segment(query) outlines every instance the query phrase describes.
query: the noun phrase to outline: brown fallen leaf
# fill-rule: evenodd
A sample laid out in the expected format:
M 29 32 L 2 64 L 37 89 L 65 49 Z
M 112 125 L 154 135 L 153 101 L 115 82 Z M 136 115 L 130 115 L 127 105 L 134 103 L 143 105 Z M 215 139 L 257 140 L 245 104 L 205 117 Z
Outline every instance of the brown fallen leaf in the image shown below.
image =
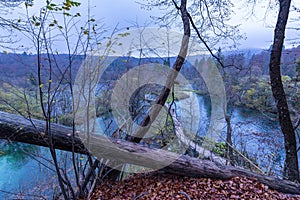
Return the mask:
M 300 196 L 294 196 L 280 193 L 270 189 L 256 180 L 242 177 L 236 177 L 229 180 L 216 180 L 205 178 L 197 178 L 178 176 L 168 174 L 164 174 L 152 172 L 153 173 L 139 174 L 133 175 L 120 182 L 116 182 L 108 180 L 103 180 L 96 189 L 91 199 L 112 200 L 125 200 L 129 199 L 144 200 L 173 200 L 171 199 L 177 200 L 181 199 L 183 200 L 196 199 L 215 199 L 219 200 L 228 199 L 246 199 L 244 200 L 252 199 L 291 200 L 289 199 L 300 200 Z

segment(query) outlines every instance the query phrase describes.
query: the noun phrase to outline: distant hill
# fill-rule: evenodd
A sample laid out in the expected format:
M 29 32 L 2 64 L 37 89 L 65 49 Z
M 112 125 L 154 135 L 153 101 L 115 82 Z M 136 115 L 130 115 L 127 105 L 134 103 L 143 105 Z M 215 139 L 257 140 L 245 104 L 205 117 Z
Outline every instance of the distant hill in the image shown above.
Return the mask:
M 6 82 L 16 86 L 25 87 L 32 85 L 37 78 L 37 55 L 15 54 L 10 53 L 8 54 L 0 53 L 0 83 Z M 244 49 L 236 51 L 230 51 L 222 52 L 226 65 L 236 65 L 246 71 L 250 69 L 255 71 L 259 74 L 268 74 L 269 54 L 271 53 L 267 50 L 257 49 Z M 172 66 L 175 61 L 176 57 L 168 58 L 142 58 L 142 59 L 131 57 L 117 57 L 106 70 L 101 80 L 117 80 L 120 76 L 130 69 L 136 66 L 148 63 L 157 63 Z M 51 60 L 53 76 L 53 81 L 60 80 L 65 71 L 66 73 L 65 80 L 69 80 L 69 74 L 72 74 L 72 79 L 74 80 L 78 69 L 83 62 L 85 56 L 79 55 L 71 57 L 71 68 L 69 57 L 68 55 L 63 54 L 61 55 L 52 55 Z M 299 47 L 284 50 L 283 52 L 282 65 L 283 73 L 292 76 L 295 72 L 295 61 L 300 58 L 300 45 Z M 192 78 L 195 71 L 191 68 L 195 62 L 204 57 L 202 56 L 193 56 L 189 61 L 193 63 L 187 63 L 183 66 L 182 73 L 187 77 Z M 50 68 L 47 56 L 42 54 L 41 68 L 43 72 L 43 78 L 47 80 Z
M 35 80 L 32 79 L 37 79 L 38 69 L 37 55 L 17 54 L 10 54 L 12 53 L 7 54 L 1 53 L 0 56 L 0 83 L 6 82 L 16 86 L 25 87 L 29 85 Z M 63 72 L 70 72 L 68 55 L 52 55 L 51 62 L 53 75 L 52 79 L 54 81 L 62 77 Z M 43 78 L 47 79 L 48 73 L 50 69 L 48 59 L 46 55 L 42 55 L 41 69 L 43 73 Z M 83 60 L 83 56 L 76 56 L 72 58 L 72 69 L 73 75 L 75 75 Z
M 230 51 L 226 51 L 222 53 L 226 56 L 234 54 L 241 54 L 239 53 L 246 55 L 246 56 L 248 55 L 250 56 L 261 53 L 263 50 L 264 52 L 264 49 L 258 48 L 247 48 L 243 49 L 236 50 Z

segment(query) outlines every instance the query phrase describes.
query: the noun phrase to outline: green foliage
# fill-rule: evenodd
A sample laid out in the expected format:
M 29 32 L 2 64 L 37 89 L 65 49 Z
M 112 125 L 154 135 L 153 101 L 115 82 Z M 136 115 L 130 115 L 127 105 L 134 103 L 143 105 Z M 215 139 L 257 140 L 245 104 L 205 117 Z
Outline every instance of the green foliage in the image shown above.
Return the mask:
M 25 1 L 25 7 L 32 7 L 33 5 L 33 1 Z
M 273 111 L 275 108 L 275 106 L 273 98 L 270 84 L 267 76 L 263 76 L 261 77 L 252 77 L 250 80 L 250 77 L 244 77 L 237 85 L 232 88 L 234 92 L 242 94 L 240 98 L 240 102 L 236 102 L 237 105 L 241 104 L 253 109 L 257 109 L 269 111 Z
M 58 117 L 58 123 L 66 126 L 72 126 L 73 124 L 73 118 L 72 114 L 65 114 Z
M 208 150 L 212 151 L 214 149 L 216 142 L 211 139 L 207 137 L 204 137 L 202 145 L 202 147 Z
M 234 165 L 243 167 L 248 169 L 257 170 L 256 168 L 252 168 L 254 167 L 247 161 L 241 155 L 235 151 L 233 151 L 233 154 L 232 163 L 234 163 Z M 227 158 L 227 147 L 225 142 L 217 142 L 214 147 L 213 150 L 214 153 L 224 158 Z M 250 156 L 248 152 L 244 151 L 240 153 L 248 159 L 253 163 L 258 166 L 256 159 L 255 159 L 251 156 Z
M 104 90 L 98 95 L 97 96 L 95 101 L 96 103 L 96 114 L 98 117 L 101 116 L 106 115 L 111 111 L 110 106 L 110 101 L 111 91 L 109 90 Z
M 167 104 L 168 102 L 168 104 L 176 100 L 176 96 L 174 92 L 174 97 L 173 94 L 170 94 L 166 101 Z
M 222 157 L 226 157 L 226 150 L 227 152 L 226 143 L 224 142 L 218 142 L 216 143 L 215 144 L 215 145 L 213 149 L 213 152 Z
M 291 77 L 290 77 L 287 75 L 283 76 L 282 77 L 282 81 L 283 83 L 287 83 L 292 80 Z
M 14 87 L 13 86 L 6 83 L 2 83 L 2 88 L 0 88 L 0 110 L 3 111 L 17 114 L 21 113 L 27 117 L 29 112 L 30 113 L 36 118 L 41 118 L 42 116 L 42 112 L 40 107 L 37 103 L 38 100 L 36 98 L 33 93 L 22 88 L 18 88 Z
M 68 17 L 72 17 L 74 18 L 82 16 L 79 12 L 75 13 L 71 12 L 72 8 L 74 7 L 78 7 L 82 4 L 81 3 L 76 1 L 67 0 L 61 4 L 56 4 L 51 1 L 47 0 L 45 5 L 42 9 L 41 7 L 40 15 L 36 16 L 35 15 L 31 17 L 29 19 L 32 25 L 36 26 L 34 27 L 40 27 L 43 23 L 43 25 L 48 24 L 48 26 L 54 28 L 58 28 L 58 30 L 64 29 L 64 25 L 59 23 L 56 19 L 57 15 L 62 15 Z M 25 3 L 26 10 L 27 9 L 28 9 L 34 5 L 30 3 Z M 95 19 L 91 19 L 87 22 L 90 23 L 95 22 Z M 95 27 L 95 24 L 93 24 L 92 27 Z M 49 15 L 50 12 L 53 15 Z
M 169 115 L 168 115 L 165 121 L 160 121 L 154 124 L 153 123 L 152 129 L 153 127 L 153 135 L 145 140 L 147 143 L 155 147 L 161 148 L 165 146 L 167 144 L 172 144 L 169 148 L 170 151 L 174 151 L 176 152 L 180 149 L 180 145 L 178 143 L 174 144 L 173 141 L 175 138 L 173 120 L 171 116 Z
M 75 1 L 67 0 L 61 5 L 57 5 L 57 4 L 50 2 L 52 1 L 47 0 L 46 2 L 46 6 L 45 8 L 50 11 L 63 11 L 65 12 L 71 10 L 72 7 L 78 7 L 82 4 L 80 3 Z M 45 12 L 45 9 L 44 10 Z
M 285 77 L 283 82 L 285 91 L 287 96 L 288 104 L 289 102 L 290 111 L 294 111 L 300 110 L 300 92 L 299 88 L 300 84 L 300 79 L 299 75 L 296 75 L 295 78 Z
M 300 59 L 296 61 L 296 72 L 299 73 L 300 71 Z

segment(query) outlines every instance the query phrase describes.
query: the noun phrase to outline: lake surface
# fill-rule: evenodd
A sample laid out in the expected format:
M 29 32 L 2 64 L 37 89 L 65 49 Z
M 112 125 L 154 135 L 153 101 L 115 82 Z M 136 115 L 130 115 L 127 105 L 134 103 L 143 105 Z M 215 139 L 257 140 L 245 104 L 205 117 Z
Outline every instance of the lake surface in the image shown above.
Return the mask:
M 36 199 L 41 195 L 45 196 L 50 195 L 49 191 L 50 191 L 52 185 L 56 180 L 54 169 L 53 165 L 49 162 L 48 162 L 43 158 L 49 158 L 49 154 L 47 148 L 31 145 L 20 143 L 9 144 L 5 144 L 4 141 L 1 141 L 0 169 L 0 199 L 11 199 L 15 198 L 26 199 Z M 37 196 L 30 196 L 26 195 L 16 196 L 12 193 L 21 193 L 35 195 Z
M 22 191 L 34 195 L 48 195 L 56 181 L 56 177 L 53 165 L 43 158 L 49 159 L 49 153 L 47 148 L 23 144 L 4 145 L 5 141 L 0 141 L 1 148 L 0 151 L 0 199 L 11 199 L 12 193 Z M 282 135 L 280 134 L 278 122 L 272 120 L 260 112 L 244 108 L 235 108 L 232 113 L 233 142 L 234 146 L 241 151 L 247 151 L 250 156 L 254 158 L 259 165 L 265 170 L 272 169 L 270 173 L 278 174 L 282 170 L 284 157 L 283 140 Z M 196 134 L 203 135 L 209 126 L 210 110 L 210 101 L 208 97 L 199 96 L 200 119 Z M 102 126 L 110 124 L 111 130 L 115 129 L 116 124 L 111 122 L 111 118 L 107 117 L 104 119 L 98 119 Z M 225 139 L 225 132 L 226 128 L 225 125 L 221 136 Z M 31 196 L 27 196 L 26 199 L 36 199 L 36 197 Z

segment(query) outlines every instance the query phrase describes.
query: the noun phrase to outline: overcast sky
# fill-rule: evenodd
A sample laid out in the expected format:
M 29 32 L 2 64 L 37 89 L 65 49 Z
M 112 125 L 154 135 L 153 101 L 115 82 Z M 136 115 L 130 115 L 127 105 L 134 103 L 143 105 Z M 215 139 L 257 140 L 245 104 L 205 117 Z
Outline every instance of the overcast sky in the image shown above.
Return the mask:
M 270 47 L 273 37 L 273 27 L 276 21 L 277 7 L 268 12 L 268 16 L 264 18 L 266 11 L 267 5 L 261 3 L 255 6 L 255 16 L 249 16 L 251 9 L 240 3 L 240 0 L 232 0 L 235 5 L 234 9 L 235 14 L 232 18 L 232 24 L 241 24 L 240 31 L 246 35 L 247 39 L 239 41 L 240 44 L 239 49 L 248 48 L 262 48 L 266 49 Z M 112 29 L 117 25 L 121 27 L 133 26 L 135 24 L 142 26 L 147 23 L 151 22 L 150 15 L 159 16 L 160 12 L 156 9 L 149 11 L 142 9 L 140 5 L 135 2 L 143 0 L 90 0 L 91 13 L 98 23 L 105 24 L 106 29 Z M 289 31 L 288 29 L 285 46 L 288 47 L 293 47 L 288 41 L 292 38 L 300 38 L 300 34 L 294 31 Z M 81 7 L 77 10 L 83 15 L 87 15 L 88 5 L 87 0 L 76 0 L 82 3 Z M 34 0 L 36 6 L 32 10 L 38 12 L 40 6 L 45 4 L 45 0 Z M 295 13 L 291 11 L 290 18 L 295 18 Z M 291 27 L 300 26 L 299 22 L 298 24 L 290 24 Z M 19 8 L 18 12 L 24 12 L 24 7 Z M 61 0 L 53 0 L 53 2 L 61 2 Z M 300 0 L 296 0 L 298 4 L 300 8 Z
M 247 39 L 240 41 L 241 45 L 241 48 L 268 48 L 271 44 L 273 36 L 273 28 L 269 27 L 274 25 L 276 21 L 276 10 L 269 11 L 266 19 L 265 17 L 267 5 L 263 4 L 258 4 L 255 8 L 255 16 L 249 16 L 251 9 L 240 3 L 239 4 L 240 0 L 233 0 L 233 2 L 236 2 L 236 6 L 234 7 L 235 15 L 232 19 L 233 23 L 237 24 L 241 24 L 241 32 L 246 34 Z M 105 24 L 109 26 L 113 26 L 119 23 L 120 26 L 127 26 L 131 25 L 137 21 L 141 26 L 147 21 L 151 21 L 150 15 L 155 15 L 159 14 L 156 10 L 148 11 L 141 9 L 141 6 L 136 3 L 135 0 L 91 0 L 91 4 L 95 6 L 93 9 L 93 13 L 95 14 L 95 18 L 102 19 Z M 297 37 L 294 31 L 287 31 L 287 39 Z M 286 46 L 291 46 L 290 44 L 286 43 Z M 295 16 L 293 12 L 291 17 Z
M 233 18 L 233 22 L 237 24 L 241 24 L 241 32 L 246 34 L 247 39 L 240 41 L 241 45 L 241 48 L 268 48 L 271 44 L 273 36 L 273 29 L 271 26 L 275 23 L 276 15 L 276 9 L 271 11 L 266 19 L 264 18 L 266 11 L 267 5 L 261 4 L 257 5 L 255 11 L 255 16 L 248 17 L 251 9 L 244 5 L 240 4 L 233 7 L 236 14 Z M 113 26 L 119 23 L 120 26 L 127 26 L 132 25 L 135 21 L 142 25 L 147 21 L 147 22 L 151 21 L 150 15 L 155 15 L 160 14 L 154 10 L 150 11 L 143 10 L 134 0 L 91 0 L 91 4 L 96 5 L 93 9 L 93 13 L 95 14 L 95 18 L 102 19 L 105 24 L 109 26 Z M 287 31 L 287 39 L 297 37 L 294 31 Z M 233 0 L 233 2 L 241 2 L 238 0 Z M 290 44 L 286 43 L 286 46 L 291 46 Z

